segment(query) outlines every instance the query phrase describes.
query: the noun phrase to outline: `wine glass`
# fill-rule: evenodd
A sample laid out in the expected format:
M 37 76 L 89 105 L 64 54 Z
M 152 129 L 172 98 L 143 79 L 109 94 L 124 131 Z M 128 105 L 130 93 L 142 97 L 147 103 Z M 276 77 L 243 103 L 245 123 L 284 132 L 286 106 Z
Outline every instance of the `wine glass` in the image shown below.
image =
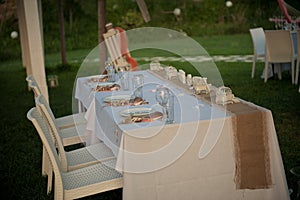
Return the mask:
M 162 106 L 163 110 L 163 115 L 165 119 L 166 117 L 166 107 L 168 103 L 169 99 L 169 89 L 165 87 L 159 87 L 158 89 L 157 87 L 156 94 L 156 100 L 158 103 L 158 104 Z

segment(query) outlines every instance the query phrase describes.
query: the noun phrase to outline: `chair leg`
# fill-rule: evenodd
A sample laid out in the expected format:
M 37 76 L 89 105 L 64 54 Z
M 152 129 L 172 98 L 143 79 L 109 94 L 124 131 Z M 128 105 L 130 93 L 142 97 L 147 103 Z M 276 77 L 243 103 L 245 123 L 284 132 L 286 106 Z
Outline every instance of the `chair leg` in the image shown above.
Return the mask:
M 252 72 L 251 76 L 253 80 L 255 73 L 255 67 L 257 58 L 255 54 L 253 57 L 252 71 Z
M 282 64 L 280 63 L 278 67 L 278 79 L 281 80 L 282 80 Z
M 299 72 L 299 65 L 300 61 L 297 61 L 296 69 L 295 80 L 295 84 L 298 84 Z M 300 59 L 300 58 L 299 57 L 299 59 Z
M 47 194 L 50 194 L 52 190 L 52 186 L 53 176 L 52 168 L 48 173 L 48 177 L 47 188 Z
M 291 72 L 292 78 L 292 84 L 296 83 L 295 82 L 295 71 L 294 73 L 295 67 L 295 63 L 293 60 L 291 63 L 291 70 L 292 74 Z
M 51 162 L 49 157 L 47 153 L 48 168 L 47 169 L 48 173 L 47 171 L 48 176 L 47 189 L 47 194 L 48 194 L 52 191 L 53 179 L 53 170 Z
M 43 145 L 43 150 L 42 167 L 42 174 L 43 176 L 47 176 L 48 181 L 47 182 L 47 194 L 49 194 L 51 192 L 52 188 L 53 173 L 51 163 L 45 148 L 44 147 Z
M 49 162 L 48 160 L 48 156 L 45 148 L 43 145 L 42 160 L 42 174 L 43 176 L 47 176 L 48 174 L 47 175 Z
M 266 60 L 265 63 L 265 72 L 264 77 L 265 75 L 264 80 L 265 84 L 266 83 L 268 78 L 268 64 L 269 64 Z

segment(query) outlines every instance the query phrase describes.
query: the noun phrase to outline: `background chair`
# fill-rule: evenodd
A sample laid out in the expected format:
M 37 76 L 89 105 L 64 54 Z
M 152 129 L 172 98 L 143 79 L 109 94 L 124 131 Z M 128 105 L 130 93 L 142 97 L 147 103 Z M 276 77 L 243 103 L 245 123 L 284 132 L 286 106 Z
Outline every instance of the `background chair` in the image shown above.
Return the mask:
M 123 187 L 123 179 L 121 174 L 112 168 L 115 164 L 116 160 L 109 160 L 104 163 L 100 163 L 78 169 L 71 171 L 64 171 L 60 160 L 62 155 L 58 156 L 55 145 L 50 132 L 47 125 L 43 119 L 37 108 L 32 108 L 27 114 L 27 118 L 32 122 L 36 129 L 39 135 L 49 157 L 51 161 L 55 177 L 54 190 L 54 199 L 74 199 L 83 197 Z
M 252 72 L 251 77 L 254 78 L 255 72 L 255 68 L 256 62 L 258 57 L 264 57 L 265 55 L 265 34 L 263 28 L 259 27 L 260 28 L 255 28 L 248 30 L 250 31 L 251 39 L 252 37 L 253 47 L 254 52 L 253 59 Z
M 273 30 L 269 31 L 265 31 L 266 46 L 265 67 L 265 73 L 264 82 L 267 82 L 268 76 L 268 65 L 271 63 L 279 63 L 280 65 L 278 71 L 278 76 L 280 80 L 281 78 L 281 64 L 284 63 L 291 63 L 291 68 L 292 84 L 294 84 L 294 63 L 295 59 L 294 50 L 292 39 L 290 31 L 284 30 Z
M 116 70 L 117 71 L 118 71 L 120 67 L 126 67 L 127 71 L 128 70 L 134 71 L 137 70 L 137 64 L 136 60 L 132 58 L 129 52 L 128 48 L 126 32 L 121 28 L 119 27 L 113 27 L 112 23 L 107 23 L 106 26 L 107 32 L 103 34 L 103 37 L 107 48 L 111 58 L 113 64 Z

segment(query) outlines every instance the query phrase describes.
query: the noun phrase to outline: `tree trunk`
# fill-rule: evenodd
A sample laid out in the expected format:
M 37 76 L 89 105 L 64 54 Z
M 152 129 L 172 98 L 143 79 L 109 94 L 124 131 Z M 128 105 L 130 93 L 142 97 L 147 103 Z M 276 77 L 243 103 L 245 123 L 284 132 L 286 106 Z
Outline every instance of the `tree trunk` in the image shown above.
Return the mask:
M 73 8 L 69 8 L 69 29 L 70 35 L 72 33 L 73 25 Z
M 66 56 L 66 52 L 65 37 L 64 19 L 63 8 L 63 4 L 62 0 L 58 0 L 59 23 L 60 37 L 61 56 L 62 62 L 63 65 L 67 64 Z
M 106 15 L 106 0 L 98 0 L 98 38 L 100 54 L 100 71 L 102 74 L 105 70 L 105 62 L 107 59 L 107 52 L 105 44 L 104 45 L 103 33 L 105 33 Z

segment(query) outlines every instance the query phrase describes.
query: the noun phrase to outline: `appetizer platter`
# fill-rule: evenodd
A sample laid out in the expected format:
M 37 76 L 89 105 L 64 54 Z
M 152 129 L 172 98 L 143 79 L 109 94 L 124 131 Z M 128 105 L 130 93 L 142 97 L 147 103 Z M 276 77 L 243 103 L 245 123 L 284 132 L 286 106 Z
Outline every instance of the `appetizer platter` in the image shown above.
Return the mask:
M 108 75 L 100 75 L 96 77 L 89 78 L 87 82 L 91 83 L 92 82 L 93 83 L 94 82 L 98 83 L 96 82 L 107 82 L 108 80 Z
M 111 83 L 109 84 L 97 84 L 96 87 L 93 88 L 93 91 L 97 92 L 108 91 L 113 91 L 120 90 L 120 85 Z
M 156 120 L 157 120 L 163 117 L 163 115 L 161 112 L 155 111 L 154 111 L 150 108 L 129 108 L 131 109 L 127 109 L 120 112 L 120 114 L 123 118 L 122 123 L 128 124 L 129 123 L 149 122 Z
M 148 104 L 148 102 L 143 99 L 139 97 L 135 97 L 128 95 L 117 95 L 113 96 L 109 96 L 104 98 L 103 100 L 107 105 L 114 106 L 135 106 L 139 105 Z

